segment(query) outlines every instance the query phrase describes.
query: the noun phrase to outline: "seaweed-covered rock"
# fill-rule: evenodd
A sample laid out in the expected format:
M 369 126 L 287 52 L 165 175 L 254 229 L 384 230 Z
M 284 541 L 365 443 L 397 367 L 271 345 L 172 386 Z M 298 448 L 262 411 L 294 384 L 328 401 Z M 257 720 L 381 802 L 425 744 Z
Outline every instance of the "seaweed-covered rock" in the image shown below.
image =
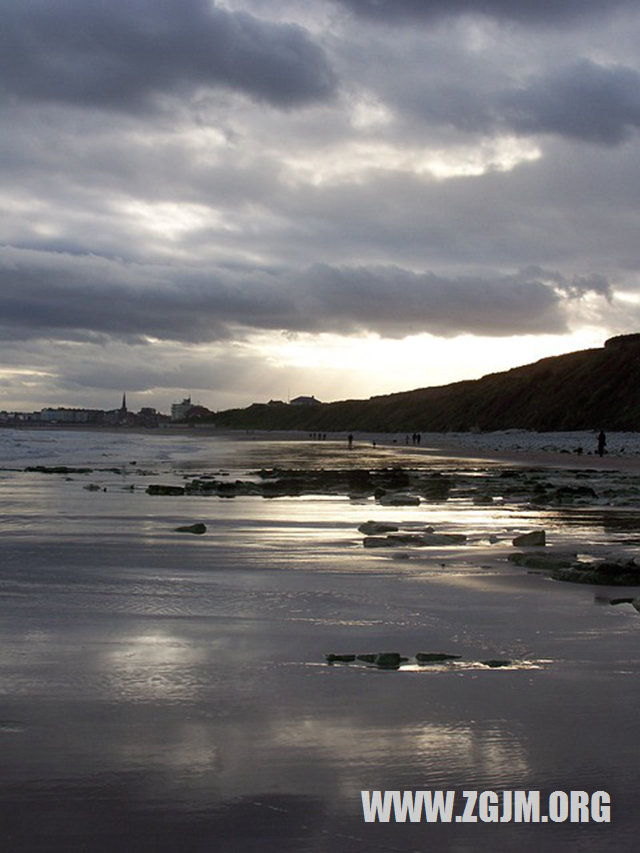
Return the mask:
M 147 486 L 146 493 L 150 495 L 180 496 L 185 494 L 185 488 L 181 486 L 158 484 L 151 484 Z
M 423 546 L 435 546 L 448 545 L 463 544 L 467 539 L 466 534 L 448 534 L 426 533 L 421 537 Z
M 519 552 L 510 555 L 509 560 L 517 565 L 546 572 L 554 579 L 574 583 L 619 586 L 640 586 L 640 565 L 633 559 L 609 559 L 589 562 L 578 559 L 576 553 L 558 552 L 552 551 L 544 553 Z
M 219 497 L 228 498 L 235 498 L 238 494 L 242 493 L 242 484 L 237 481 L 235 482 L 221 482 L 217 485 L 216 492 Z
M 175 528 L 175 532 L 188 533 L 200 535 L 205 533 L 207 529 L 204 523 L 199 522 L 191 525 L 181 526 Z
M 384 506 L 416 506 L 420 504 L 420 500 L 419 496 L 409 494 L 393 492 L 386 492 L 380 496 L 379 499 L 380 504 Z
M 417 662 L 423 664 L 444 662 L 458 659 L 462 656 L 459 655 L 443 653 L 430 653 L 418 652 L 415 657 Z
M 400 653 L 392 652 L 383 653 L 377 654 L 374 661 L 376 665 L 381 668 L 396 668 L 409 659 L 399 654 Z
M 624 560 L 618 561 L 606 560 L 599 563 L 586 563 L 578 561 L 568 568 L 560 568 L 552 572 L 553 579 L 577 583 L 618 586 L 640 586 L 640 567 L 632 560 Z
M 36 466 L 29 466 L 25 468 L 25 472 L 32 472 L 48 474 L 83 474 L 92 473 L 94 469 L 90 468 L 59 466 L 49 466 L 40 465 Z
M 544 530 L 539 530 L 517 536 L 512 540 L 512 544 L 517 547 L 537 547 L 546 545 L 546 534 Z
M 389 541 L 388 537 L 384 536 L 366 536 L 363 540 L 363 546 L 366 548 L 383 548 L 392 547 L 394 543 Z
M 616 599 L 611 599 L 610 604 L 612 605 L 616 605 L 624 603 L 628 603 L 632 605 L 635 609 L 635 610 L 640 612 L 640 598 L 620 598 Z
M 429 529 L 422 533 L 391 533 L 385 536 L 367 536 L 363 541 L 364 547 L 371 548 L 397 547 L 399 546 L 422 547 L 449 546 L 447 545 L 463 544 L 466 540 L 466 535 L 462 534 L 436 534 Z
M 473 496 L 472 501 L 474 505 L 480 506 L 489 505 L 493 504 L 493 498 L 491 495 L 480 493 L 478 493 Z
M 185 493 L 191 495 L 211 495 L 216 494 L 219 483 L 215 479 L 203 478 L 194 478 L 185 485 Z
M 420 480 L 418 487 L 422 496 L 427 500 L 432 501 L 447 501 L 453 484 L 451 479 L 437 474 L 433 474 L 428 478 Z
M 508 558 L 510 562 L 523 567 L 551 572 L 562 569 L 569 568 L 574 565 L 577 560 L 577 555 L 575 552 L 571 553 L 551 551 L 552 552 L 518 552 L 510 554 Z
M 357 659 L 355 654 L 336 654 L 330 653 L 325 656 L 327 661 L 327 663 L 331 664 L 335 662 L 343 662 L 348 663 L 353 662 Z
M 598 498 L 597 494 L 594 489 L 588 486 L 581 485 L 577 486 L 564 485 L 557 488 L 554 493 L 554 499 L 559 503 L 573 503 L 577 500 L 582 502 L 586 500 L 593 500 Z
M 512 661 L 507 659 L 490 659 L 488 660 L 480 661 L 480 663 L 488 667 L 493 668 L 507 667 L 512 665 Z
M 358 531 L 366 535 L 376 535 L 398 531 L 398 526 L 392 523 L 386 522 L 378 522 L 370 520 L 365 522 L 358 527 Z
M 305 490 L 302 482 L 295 478 L 289 477 L 273 481 L 269 481 L 261 484 L 261 492 L 264 498 L 289 497 L 296 497 L 302 495 Z
M 407 662 L 408 658 L 396 652 L 386 652 L 384 653 L 374 653 L 358 654 L 356 659 L 365 663 L 373 664 L 380 668 L 387 669 L 397 669 L 403 663 Z
M 386 538 L 390 545 L 404 545 L 418 547 L 423 547 L 426 543 L 427 535 L 422 533 L 390 533 Z

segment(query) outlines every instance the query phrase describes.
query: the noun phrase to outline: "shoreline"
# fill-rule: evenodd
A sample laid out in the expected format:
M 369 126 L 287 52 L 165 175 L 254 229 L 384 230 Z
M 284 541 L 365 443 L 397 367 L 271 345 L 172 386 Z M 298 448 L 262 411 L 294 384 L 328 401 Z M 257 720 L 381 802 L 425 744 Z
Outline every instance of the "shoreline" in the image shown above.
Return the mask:
M 600 457 L 595 452 L 577 453 L 567 449 L 515 448 L 487 446 L 512 432 L 507 430 L 484 433 L 423 433 L 421 444 L 408 444 L 404 433 L 361 432 L 354 431 L 353 455 L 362 447 L 398 450 L 398 454 L 409 453 L 430 458 L 449 458 L 466 462 L 474 460 L 490 463 L 516 465 L 520 467 L 536 467 L 640 473 L 640 452 L 612 452 Z M 208 424 L 198 425 L 171 424 L 155 428 L 135 426 L 68 424 L 49 425 L 45 424 L 10 424 L 2 423 L 0 429 L 35 432 L 50 432 L 143 435 L 153 437 L 205 438 L 210 437 L 246 442 L 300 442 L 325 446 L 332 443 L 346 443 L 348 431 L 320 433 L 297 430 L 269 430 L 221 429 Z M 539 433 L 516 431 L 524 438 L 532 436 L 555 436 L 590 435 L 590 431 Z M 627 436 L 636 434 L 611 432 L 610 436 Z M 324 439 L 315 438 L 316 435 L 326 435 Z
M 444 444 L 437 448 L 422 448 L 427 454 L 441 456 L 450 453 L 460 459 L 474 459 L 512 464 L 524 467 L 564 468 L 571 469 L 626 472 L 640 472 L 640 456 L 619 454 L 607 454 L 602 457 L 592 454 L 578 454 L 560 451 L 508 450 L 496 450 L 464 447 L 456 444 Z

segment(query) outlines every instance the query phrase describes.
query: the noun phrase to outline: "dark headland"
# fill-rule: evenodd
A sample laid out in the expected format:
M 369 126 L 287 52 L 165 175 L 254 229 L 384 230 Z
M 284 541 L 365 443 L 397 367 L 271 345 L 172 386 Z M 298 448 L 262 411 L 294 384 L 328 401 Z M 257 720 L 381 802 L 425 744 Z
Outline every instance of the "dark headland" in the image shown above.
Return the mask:
M 537 362 L 472 380 L 358 400 L 295 406 L 282 403 L 254 404 L 246 408 L 218 412 L 210 418 L 217 427 L 242 429 L 326 431 L 351 430 L 388 432 L 417 431 L 487 431 L 517 428 L 541 431 L 597 429 L 634 431 L 640 429 L 640 333 L 609 338 L 602 348 L 591 349 L 543 359 Z

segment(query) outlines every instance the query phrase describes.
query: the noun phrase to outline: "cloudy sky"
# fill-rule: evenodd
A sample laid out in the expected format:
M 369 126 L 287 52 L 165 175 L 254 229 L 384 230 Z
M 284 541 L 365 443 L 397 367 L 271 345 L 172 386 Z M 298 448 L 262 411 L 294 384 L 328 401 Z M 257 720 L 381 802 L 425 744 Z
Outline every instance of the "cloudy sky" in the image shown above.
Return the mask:
M 440 384 L 595 345 L 640 326 L 640 4 L 632 0 L 199 0 L 4 0 L 0 47 L 0 168 L 0 409 L 32 410 L 49 404 L 115 408 L 126 390 L 131 409 L 151 404 L 163 410 L 186 394 L 215 410 L 306 393 L 328 401 Z

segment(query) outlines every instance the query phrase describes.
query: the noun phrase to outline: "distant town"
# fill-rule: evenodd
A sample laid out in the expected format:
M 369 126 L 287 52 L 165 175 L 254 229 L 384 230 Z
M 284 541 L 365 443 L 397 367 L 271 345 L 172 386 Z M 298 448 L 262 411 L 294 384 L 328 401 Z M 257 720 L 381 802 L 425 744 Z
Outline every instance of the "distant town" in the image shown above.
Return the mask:
M 171 415 L 164 414 L 151 407 L 143 407 L 137 412 L 129 411 L 125 393 L 119 408 L 109 410 L 63 407 L 49 407 L 33 412 L 16 412 L 0 411 L 0 426 L 18 426 L 22 425 L 41 426 L 73 425 L 92 426 L 114 426 L 156 428 L 174 423 L 195 423 L 209 420 L 214 413 L 206 407 L 192 401 L 189 396 L 171 405 Z M 296 406 L 312 405 L 321 402 L 312 396 L 300 396 L 289 401 L 289 405 Z M 281 401 L 271 400 L 268 405 L 286 405 Z
M 200 405 L 192 403 L 189 397 L 171 406 L 171 415 L 162 414 L 152 407 L 143 407 L 138 412 L 130 411 L 127 405 L 126 394 L 123 395 L 120 407 L 111 410 L 91 409 L 87 408 L 51 407 L 32 412 L 14 412 L 0 411 L 0 424 L 8 426 L 15 425 L 51 426 L 64 425 L 145 427 L 154 428 L 174 422 L 182 422 L 212 414 L 210 410 Z

